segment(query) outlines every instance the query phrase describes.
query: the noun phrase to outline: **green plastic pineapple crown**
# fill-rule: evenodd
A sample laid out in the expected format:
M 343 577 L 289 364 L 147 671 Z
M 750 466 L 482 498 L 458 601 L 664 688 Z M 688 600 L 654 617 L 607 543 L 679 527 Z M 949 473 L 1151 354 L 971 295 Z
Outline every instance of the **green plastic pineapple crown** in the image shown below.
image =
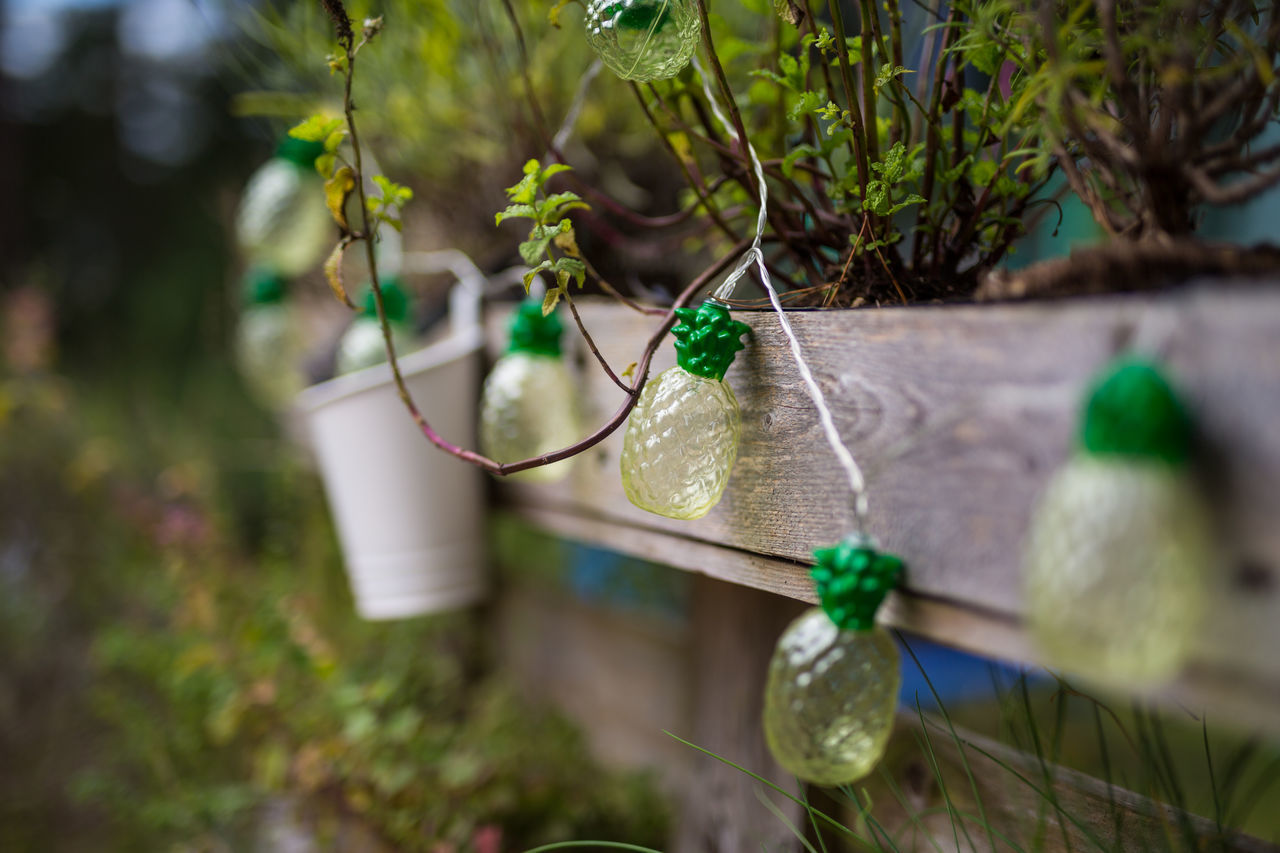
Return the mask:
M 559 358 L 561 351 L 561 339 L 564 326 L 555 312 L 543 316 L 541 300 L 532 300 L 523 301 L 512 316 L 509 328 L 509 353 L 522 352 Z
M 286 293 L 286 280 L 274 271 L 259 267 L 249 270 L 244 279 L 242 297 L 245 306 L 276 304 L 284 300 Z
M 679 366 L 691 373 L 711 379 L 722 380 L 737 352 L 745 348 L 740 338 L 751 331 L 747 324 L 731 319 L 727 307 L 717 301 L 708 299 L 697 308 L 676 308 L 676 314 L 681 322 L 672 329 Z
M 311 169 L 316 159 L 325 152 L 323 143 L 300 139 L 290 136 L 286 136 L 277 147 L 274 156 L 286 160 L 306 169 Z
M 656 32 L 664 27 L 669 18 L 669 6 L 675 0 L 631 0 L 631 2 L 617 2 L 604 7 L 600 16 L 606 19 L 616 16 L 615 23 L 619 28 L 645 32 L 652 30 Z
M 889 591 L 898 585 L 904 570 L 903 561 L 897 556 L 879 551 L 864 539 L 854 536 L 835 546 L 814 549 L 815 564 L 811 572 L 822 608 L 840 630 L 868 631 L 874 627 L 876 611 Z
M 1158 367 L 1152 363 L 1133 357 L 1126 357 L 1111 363 L 1096 379 L 1088 395 L 1080 427 L 1079 442 L 1085 452 L 1097 456 L 1118 456 L 1144 458 L 1176 466 L 1185 464 L 1191 453 L 1193 434 L 1192 422 L 1188 411 Z
M 400 285 L 398 279 L 389 277 L 380 283 L 384 310 L 389 323 L 398 324 L 406 322 L 408 318 L 409 306 L 409 300 L 406 293 Z M 379 320 L 375 295 L 371 287 L 365 292 L 362 305 L 363 315 L 375 321 Z

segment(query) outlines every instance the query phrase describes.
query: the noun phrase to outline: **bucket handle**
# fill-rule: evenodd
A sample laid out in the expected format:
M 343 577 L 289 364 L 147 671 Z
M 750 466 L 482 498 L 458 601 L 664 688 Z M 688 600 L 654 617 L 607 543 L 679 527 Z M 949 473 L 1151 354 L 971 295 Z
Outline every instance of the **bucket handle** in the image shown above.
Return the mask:
M 471 333 L 480 326 L 481 304 L 486 282 L 484 274 L 466 254 L 456 249 L 446 249 L 432 252 L 407 252 L 403 254 L 402 267 L 404 273 L 425 275 L 446 272 L 452 273 L 459 283 L 449 292 L 449 314 L 452 333 L 458 335 Z

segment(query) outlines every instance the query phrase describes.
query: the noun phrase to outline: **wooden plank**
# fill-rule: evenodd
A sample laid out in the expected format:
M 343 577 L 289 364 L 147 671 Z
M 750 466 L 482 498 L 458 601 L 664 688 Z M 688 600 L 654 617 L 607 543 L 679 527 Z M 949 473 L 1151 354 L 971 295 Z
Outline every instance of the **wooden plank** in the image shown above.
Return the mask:
M 775 638 L 802 609 L 800 605 L 741 586 L 701 577 L 695 582 L 691 618 L 694 725 L 689 740 L 796 794 L 800 792 L 795 778 L 782 769 L 771 757 L 763 736 L 761 699 Z M 698 853 L 702 851 L 797 850 L 799 846 L 789 827 L 757 799 L 758 783 L 744 772 L 695 752 L 685 805 L 673 847 L 675 853 Z M 803 811 L 791 801 L 771 796 L 777 810 L 794 826 L 803 826 Z
M 998 306 L 948 306 L 791 314 L 793 325 L 845 439 L 867 472 L 871 498 L 871 531 L 885 547 L 903 555 L 910 567 L 905 596 L 889 610 L 890 621 L 958 646 L 1008 658 L 1035 660 L 1021 632 L 1020 545 L 1035 499 L 1069 451 L 1080 393 L 1096 370 L 1119 351 L 1157 352 L 1187 395 L 1214 456 L 1212 500 L 1221 517 L 1223 556 L 1211 586 L 1212 611 L 1190 675 L 1174 695 L 1277 729 L 1280 698 L 1280 523 L 1280 346 L 1280 290 L 1203 285 L 1165 294 Z M 555 511 L 562 533 L 797 598 L 811 598 L 804 570 L 812 547 L 840 540 L 853 524 L 847 484 L 835 465 L 772 313 L 738 312 L 753 327 L 753 339 L 727 377 L 743 409 L 743 437 L 733 478 L 722 502 L 704 519 L 683 523 L 635 509 L 622 494 L 618 472 L 620 432 L 578 460 L 570 479 L 552 486 L 503 484 L 504 497 L 532 518 Z M 608 360 L 620 367 L 637 358 L 654 320 L 613 305 L 583 304 L 583 317 Z M 597 424 L 617 407 L 620 395 L 577 341 L 571 355 L 581 366 L 589 420 Z M 670 345 L 661 348 L 655 371 L 675 363 Z M 494 318 L 490 337 L 497 351 L 503 322 Z

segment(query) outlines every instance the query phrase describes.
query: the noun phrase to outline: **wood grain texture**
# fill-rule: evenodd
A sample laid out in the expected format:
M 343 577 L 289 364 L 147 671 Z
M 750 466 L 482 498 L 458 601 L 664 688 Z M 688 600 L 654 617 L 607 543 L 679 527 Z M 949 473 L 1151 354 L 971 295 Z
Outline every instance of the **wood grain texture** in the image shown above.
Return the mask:
M 904 556 L 910 569 L 905 589 L 886 614 L 890 622 L 961 647 L 1005 658 L 1035 660 L 1021 627 L 1020 550 L 1032 508 L 1048 477 L 1069 454 L 1081 392 L 1091 376 L 1115 354 L 1130 350 L 1159 356 L 1189 401 L 1202 431 L 1209 492 L 1221 526 L 1221 562 L 1213 576 L 1211 617 L 1187 682 L 1173 691 L 1177 699 L 1224 709 L 1247 722 L 1280 728 L 1275 711 L 1280 698 L 1280 447 L 1280 289 L 1202 285 L 1164 294 L 1010 305 L 917 307 L 835 312 L 799 311 L 789 315 L 843 437 L 866 471 L 870 492 L 870 531 L 884 547 Z M 743 584 L 811 601 L 806 569 L 812 548 L 839 540 L 852 528 L 848 483 L 826 443 L 774 315 L 767 312 L 734 312 L 753 327 L 752 341 L 726 376 L 743 409 L 743 436 L 735 472 L 722 502 L 705 518 L 685 523 L 638 511 L 623 495 L 617 470 L 621 431 L 577 461 L 570 479 L 554 486 L 502 485 L 505 498 L 535 521 L 554 514 L 557 532 Z M 582 315 L 605 356 L 619 369 L 637 358 L 655 321 L 615 305 L 583 304 Z M 621 396 L 576 341 L 570 355 L 581 366 L 590 424 L 599 423 L 618 406 Z M 669 344 L 653 363 L 655 372 L 675 363 Z M 493 319 L 490 338 L 497 350 L 503 322 Z

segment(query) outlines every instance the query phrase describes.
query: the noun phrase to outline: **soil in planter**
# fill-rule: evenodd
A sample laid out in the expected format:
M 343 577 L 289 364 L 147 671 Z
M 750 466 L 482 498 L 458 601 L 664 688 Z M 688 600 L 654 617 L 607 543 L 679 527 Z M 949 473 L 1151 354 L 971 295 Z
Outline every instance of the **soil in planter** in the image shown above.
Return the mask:
M 1226 276 L 1245 279 L 1273 278 L 1280 269 L 1280 248 L 1264 244 L 1248 247 L 1189 241 L 1182 242 L 1118 242 L 1076 250 L 1066 257 L 1046 260 L 1017 271 L 994 270 L 984 275 L 973 296 L 979 301 L 1037 298 L 1163 289 L 1200 276 Z
M 1112 293 L 1152 291 L 1174 287 L 1198 277 L 1229 277 L 1243 280 L 1274 281 L 1280 270 L 1280 247 L 1264 244 L 1249 247 L 1189 240 L 1184 242 L 1117 242 L 1077 249 L 1067 256 L 1045 260 L 1018 270 L 995 269 L 981 273 L 969 272 L 947 281 L 912 275 L 908 270 L 896 270 L 892 276 L 884 263 L 856 264 L 857 269 L 832 268 L 823 271 L 831 276 L 831 284 L 781 293 L 781 298 L 788 307 L 851 308 L 967 301 L 992 301 L 1051 298 Z M 733 301 L 739 307 L 766 307 L 766 298 Z

